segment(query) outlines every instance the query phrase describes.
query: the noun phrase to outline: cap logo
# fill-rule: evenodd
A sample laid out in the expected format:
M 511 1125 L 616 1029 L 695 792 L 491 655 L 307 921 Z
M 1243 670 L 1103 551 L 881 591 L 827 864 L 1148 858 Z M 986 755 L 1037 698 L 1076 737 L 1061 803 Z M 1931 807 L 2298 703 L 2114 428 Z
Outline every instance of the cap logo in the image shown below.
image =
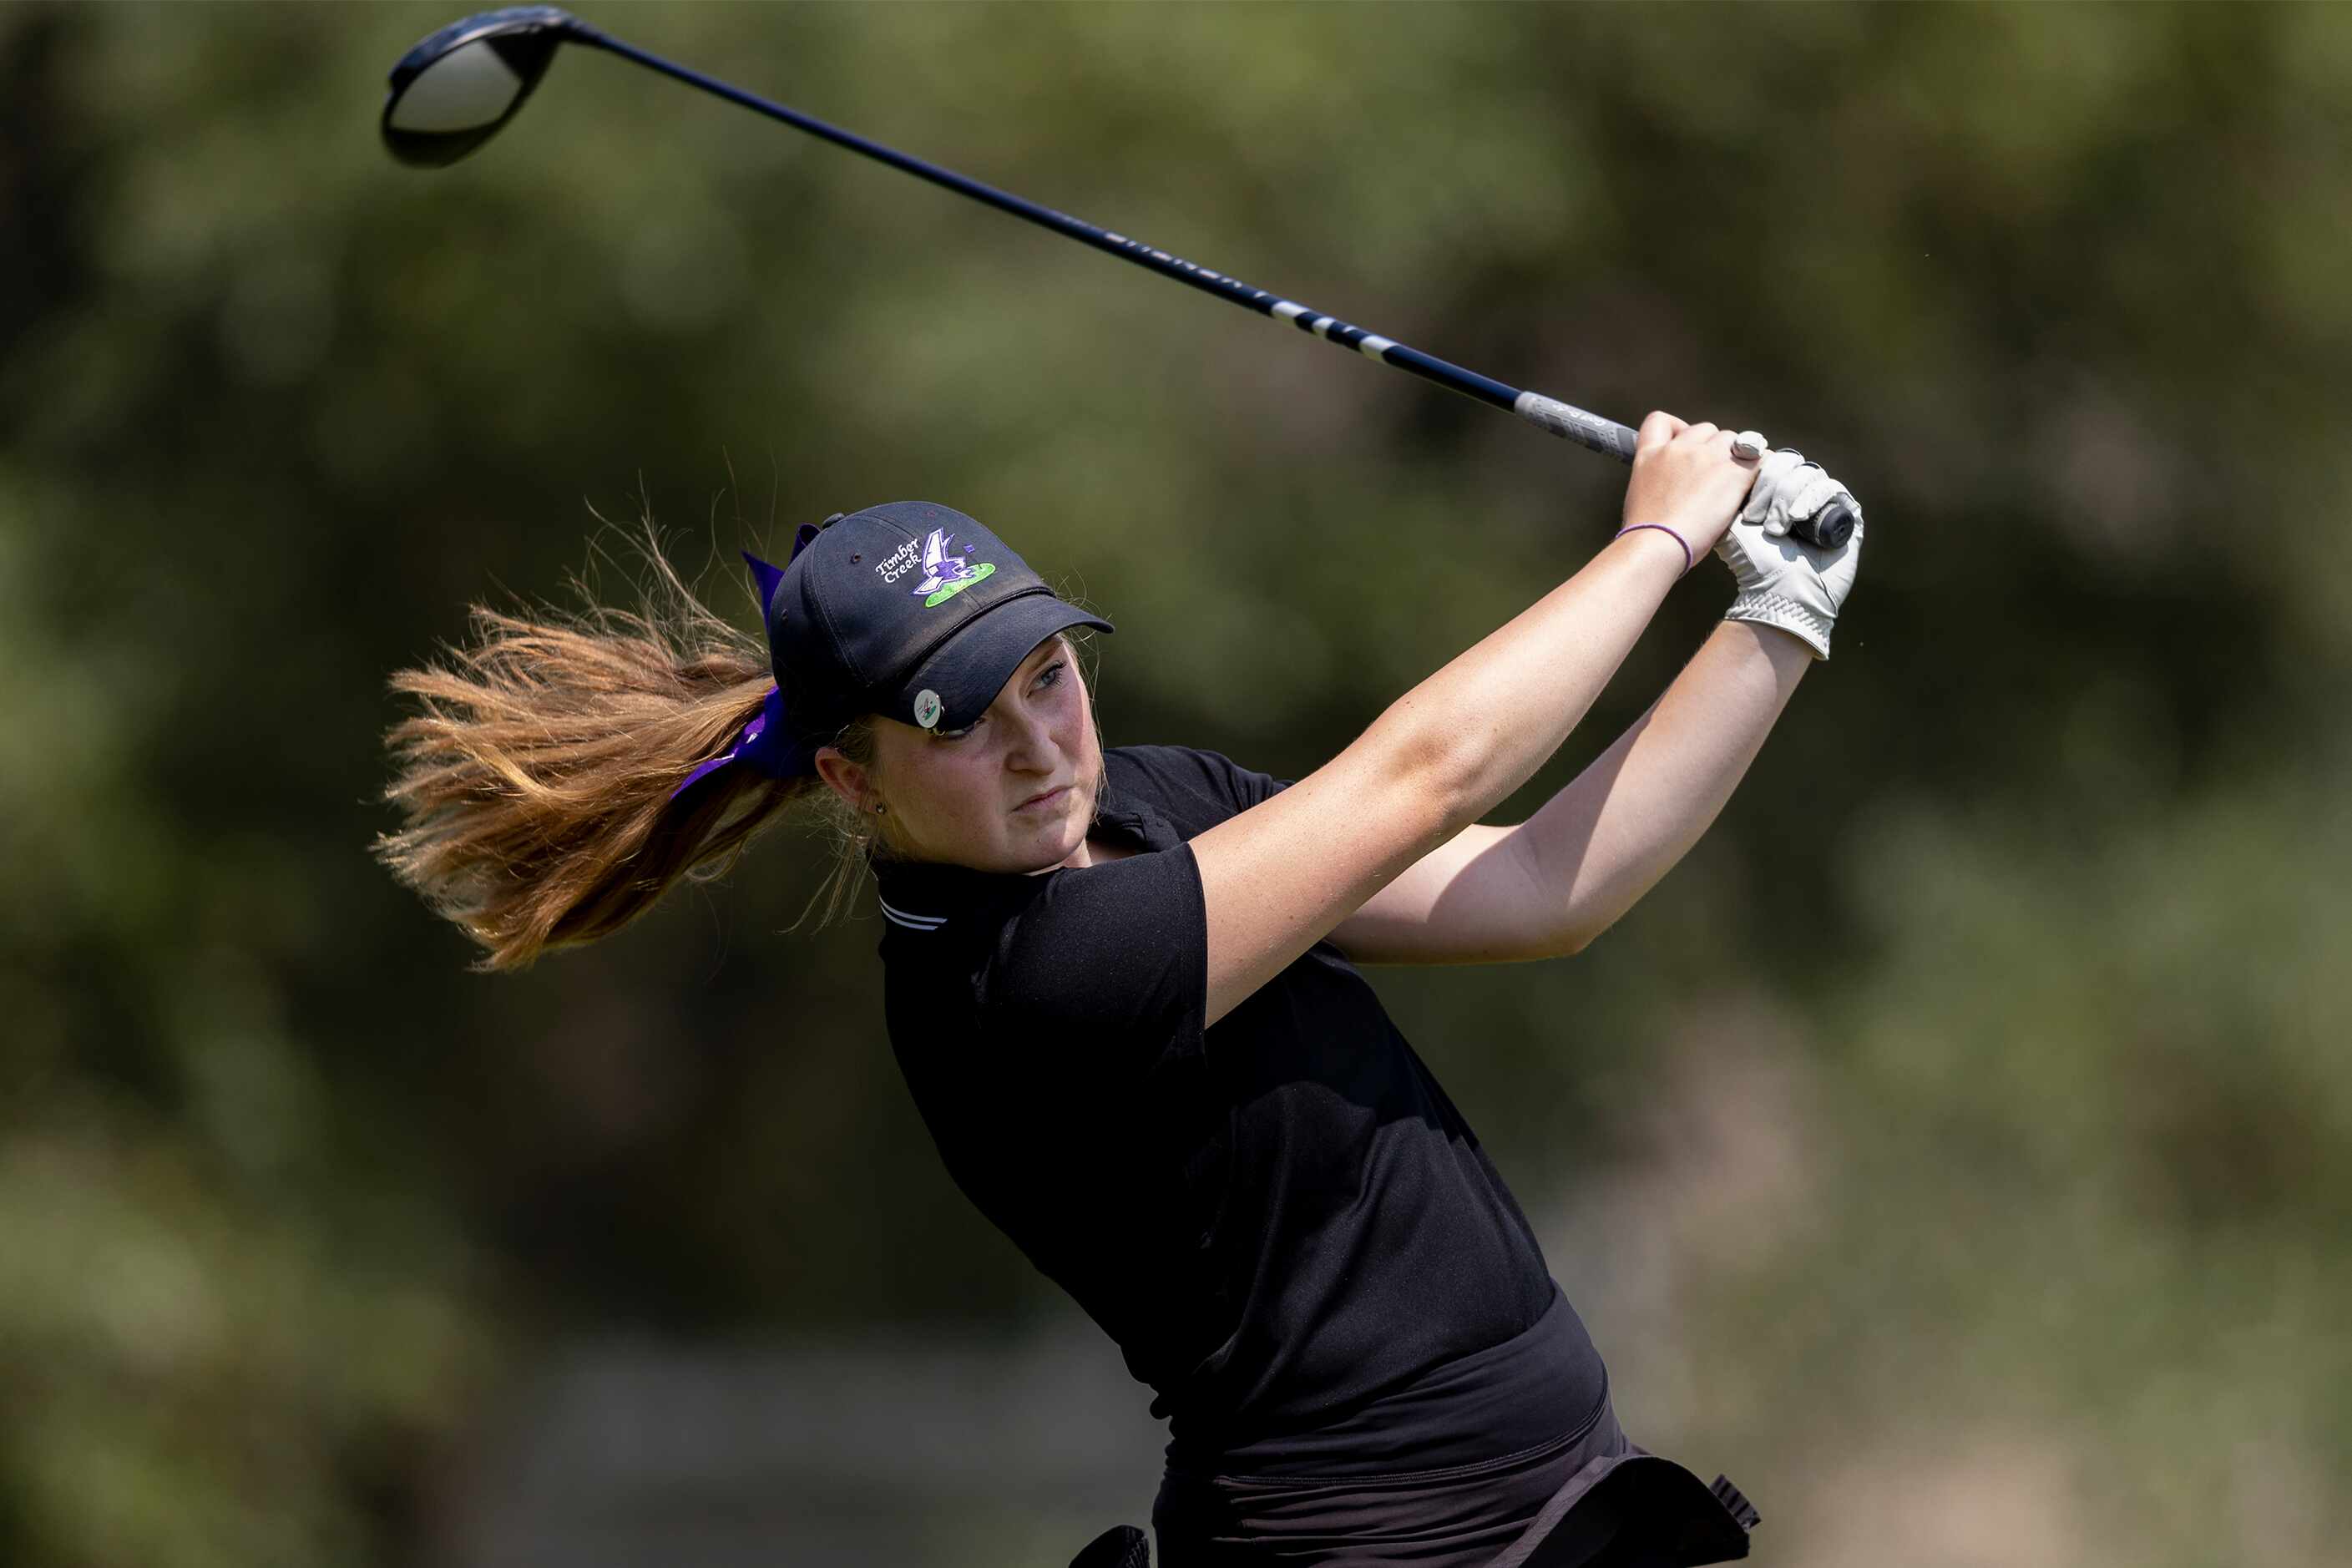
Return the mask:
M 913 706 L 914 716 L 919 726 L 926 730 L 933 729 L 940 719 L 943 705 L 940 697 L 935 690 L 925 689 L 917 694 Z
M 996 569 L 994 563 L 983 563 L 975 567 L 968 564 L 968 557 L 948 553 L 954 544 L 953 537 L 945 530 L 933 530 L 925 540 L 920 558 L 924 577 L 911 592 L 913 596 L 923 598 L 927 608 L 936 606 L 964 589 L 992 575 Z M 912 551 L 914 543 L 910 541 L 902 550 Z

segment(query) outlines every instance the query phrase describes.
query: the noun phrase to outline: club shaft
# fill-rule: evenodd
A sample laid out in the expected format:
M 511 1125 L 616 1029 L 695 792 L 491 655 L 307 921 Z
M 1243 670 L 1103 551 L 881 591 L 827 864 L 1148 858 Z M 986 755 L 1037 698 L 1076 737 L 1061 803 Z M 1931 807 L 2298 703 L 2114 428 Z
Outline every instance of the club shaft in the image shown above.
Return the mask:
M 815 136 L 1265 316 L 1286 321 L 1305 332 L 1516 415 L 1529 423 L 1629 464 L 1634 453 L 1635 433 L 1627 426 L 1539 394 L 1519 389 L 1166 252 L 904 153 L 654 55 L 571 17 L 570 35 L 575 41 L 601 48 Z

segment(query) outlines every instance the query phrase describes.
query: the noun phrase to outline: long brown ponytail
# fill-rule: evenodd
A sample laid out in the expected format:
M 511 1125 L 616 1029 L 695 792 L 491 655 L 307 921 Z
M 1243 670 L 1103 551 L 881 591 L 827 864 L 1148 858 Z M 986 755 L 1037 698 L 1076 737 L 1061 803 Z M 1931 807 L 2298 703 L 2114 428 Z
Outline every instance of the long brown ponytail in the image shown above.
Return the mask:
M 810 906 L 830 920 L 854 898 L 866 847 L 856 815 L 816 778 L 773 779 L 732 767 L 673 803 L 670 794 L 697 763 L 718 753 L 759 710 L 772 680 L 764 645 L 705 605 L 667 559 L 651 530 L 636 543 L 650 570 L 641 608 L 632 613 L 599 605 L 583 584 L 585 610 L 471 607 L 469 639 L 433 663 L 395 672 L 389 685 L 419 710 L 387 731 L 395 773 L 384 796 L 404 813 L 404 826 L 376 839 L 373 851 L 397 878 L 486 949 L 479 969 L 518 970 L 551 948 L 590 942 L 628 924 L 680 879 L 723 875 L 759 831 L 799 805 L 834 825 L 838 864 Z M 871 720 L 856 723 L 835 742 L 856 761 L 871 765 Z

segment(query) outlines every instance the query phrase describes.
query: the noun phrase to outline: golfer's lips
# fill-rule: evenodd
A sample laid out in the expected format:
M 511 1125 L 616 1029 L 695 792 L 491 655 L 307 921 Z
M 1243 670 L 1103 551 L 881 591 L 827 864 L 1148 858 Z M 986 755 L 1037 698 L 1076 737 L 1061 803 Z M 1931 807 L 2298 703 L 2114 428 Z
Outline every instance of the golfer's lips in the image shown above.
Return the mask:
M 1072 786 L 1065 784 L 1029 797 L 1015 807 L 1015 811 L 1024 811 L 1057 804 L 1068 794 Z

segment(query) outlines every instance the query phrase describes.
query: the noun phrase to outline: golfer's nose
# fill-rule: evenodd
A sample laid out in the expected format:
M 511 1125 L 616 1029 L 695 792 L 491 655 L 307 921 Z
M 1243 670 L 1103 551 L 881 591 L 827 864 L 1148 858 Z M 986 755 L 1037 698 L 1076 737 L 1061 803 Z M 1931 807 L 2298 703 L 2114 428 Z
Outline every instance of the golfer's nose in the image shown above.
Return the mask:
M 1044 715 L 1018 702 L 1005 703 L 1002 720 L 1006 741 L 1005 764 L 1009 770 L 1021 773 L 1050 773 L 1055 763 L 1055 750 L 1051 732 Z

